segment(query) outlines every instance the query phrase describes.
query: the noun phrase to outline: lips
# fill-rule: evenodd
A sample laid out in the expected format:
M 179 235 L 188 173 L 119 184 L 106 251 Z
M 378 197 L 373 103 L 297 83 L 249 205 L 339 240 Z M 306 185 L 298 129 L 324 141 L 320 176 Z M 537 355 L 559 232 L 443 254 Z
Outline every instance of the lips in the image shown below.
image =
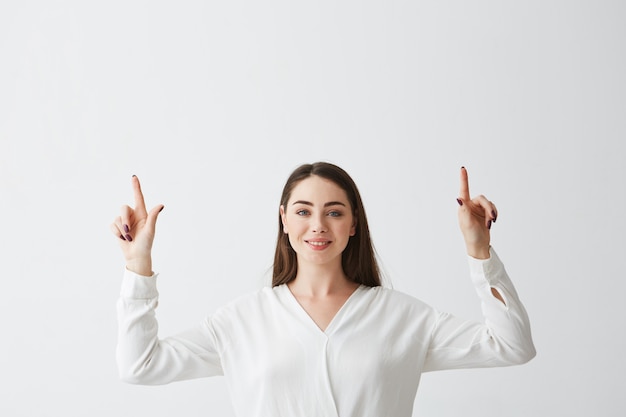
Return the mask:
M 327 247 L 331 244 L 331 241 L 325 240 L 319 240 L 315 239 L 317 240 L 305 240 L 305 241 L 312 249 L 317 250 L 325 249 Z

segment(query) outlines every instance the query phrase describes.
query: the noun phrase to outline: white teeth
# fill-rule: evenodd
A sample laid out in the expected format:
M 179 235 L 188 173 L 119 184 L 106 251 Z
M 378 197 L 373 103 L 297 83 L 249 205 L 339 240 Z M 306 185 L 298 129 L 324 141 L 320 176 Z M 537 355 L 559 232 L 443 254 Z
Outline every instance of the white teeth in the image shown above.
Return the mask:
M 322 246 L 328 244 L 328 242 L 321 242 L 318 241 L 314 242 L 307 242 L 310 244 L 316 246 Z

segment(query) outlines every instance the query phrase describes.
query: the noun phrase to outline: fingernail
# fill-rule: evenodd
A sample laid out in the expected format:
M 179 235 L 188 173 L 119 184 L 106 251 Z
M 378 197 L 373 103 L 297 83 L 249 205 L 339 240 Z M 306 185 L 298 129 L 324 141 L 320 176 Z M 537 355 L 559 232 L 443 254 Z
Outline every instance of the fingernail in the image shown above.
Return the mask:
M 494 224 L 496 222 L 497 218 L 495 211 L 496 210 L 492 210 L 491 213 Z
M 119 238 L 125 241 L 126 240 L 123 235 L 122 236 L 120 233 Z
M 126 225 L 125 223 L 124 228 L 125 233 L 129 233 L 130 229 L 128 225 Z
M 132 242 L 132 238 L 130 234 L 126 234 L 125 237 L 127 241 Z
M 133 173 L 132 177 L 136 177 L 135 173 L 134 175 Z
M 159 211 L 160 213 L 164 208 L 164 207 L 163 205 Z
M 490 219 L 487 224 L 488 229 L 491 229 L 492 222 Z
M 459 198 L 457 198 L 457 201 L 460 206 L 464 205 L 463 204 L 462 200 Z

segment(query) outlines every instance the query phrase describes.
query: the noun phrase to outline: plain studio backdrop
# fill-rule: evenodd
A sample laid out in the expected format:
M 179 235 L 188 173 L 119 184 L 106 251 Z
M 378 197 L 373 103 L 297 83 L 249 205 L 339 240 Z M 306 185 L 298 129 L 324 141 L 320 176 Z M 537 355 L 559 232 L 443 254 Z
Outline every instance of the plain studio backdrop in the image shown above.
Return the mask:
M 415 404 L 414 416 L 624 416 L 625 333 L 626 175 L 626 5 L 619 1 L 244 1 L 77 1 L 3 1 L 0 7 L 0 272 L 2 295 L 0 306 L 0 416 L 233 416 L 223 377 L 189 381 L 158 387 L 133 386 L 119 382 L 115 362 L 116 304 L 124 266 L 118 243 L 108 228 L 122 204 L 132 204 L 131 174 L 140 176 L 149 208 L 163 202 L 154 250 L 154 269 L 160 273 L 160 335 L 165 336 L 186 329 L 237 296 L 269 284 L 277 227 L 278 199 L 286 177 L 298 164 L 322 160 L 340 164 L 355 178 L 367 207 L 372 235 L 386 274 L 386 284 L 459 316 L 481 319 L 479 302 L 470 283 L 463 242 L 456 219 L 459 166 L 468 167 L 471 195 L 486 194 L 501 211 L 491 239 L 529 312 L 538 356 L 526 366 L 424 374 Z

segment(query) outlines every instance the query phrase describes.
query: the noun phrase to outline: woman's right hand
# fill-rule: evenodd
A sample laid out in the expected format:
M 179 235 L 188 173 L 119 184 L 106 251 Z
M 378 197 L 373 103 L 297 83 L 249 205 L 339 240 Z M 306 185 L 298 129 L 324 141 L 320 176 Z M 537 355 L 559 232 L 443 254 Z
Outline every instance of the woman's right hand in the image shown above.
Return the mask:
M 147 276 L 153 276 L 152 266 L 151 251 L 155 233 L 155 228 L 158 215 L 165 206 L 159 204 L 147 212 L 139 180 L 136 176 L 133 176 L 131 181 L 134 195 L 135 205 L 134 209 L 126 205 L 122 206 L 121 211 L 121 215 L 117 217 L 111 225 L 110 228 L 114 235 L 118 237 L 119 243 L 126 261 L 126 268 L 140 275 Z

